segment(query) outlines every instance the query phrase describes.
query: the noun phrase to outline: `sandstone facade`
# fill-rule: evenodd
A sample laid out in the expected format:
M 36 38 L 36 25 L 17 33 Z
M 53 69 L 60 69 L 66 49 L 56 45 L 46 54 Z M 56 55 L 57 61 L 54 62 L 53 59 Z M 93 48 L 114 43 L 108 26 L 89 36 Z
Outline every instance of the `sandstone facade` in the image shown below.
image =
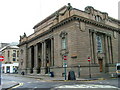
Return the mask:
M 67 6 L 65 6 L 61 8 L 57 11 L 33 27 L 34 29 L 34 33 L 27 37 L 25 33 L 24 34 L 24 35 L 20 37 L 20 42 L 18 46 L 19 46 L 20 56 L 19 58 L 20 64 L 19 68 L 20 74 L 23 70 L 26 74 L 47 74 L 52 71 L 56 75 L 62 76 L 64 72 L 64 63 L 68 64 L 67 65 L 67 73 L 71 70 L 73 70 L 78 77 L 79 73 L 79 65 L 80 67 L 80 71 L 81 77 L 84 76 L 88 76 L 89 74 L 89 66 L 88 57 L 91 57 L 91 63 L 90 61 L 91 69 L 91 73 L 92 75 L 96 75 L 106 73 L 115 73 L 115 65 L 118 61 L 118 50 L 119 31 L 119 25 L 120 21 L 117 20 L 108 16 L 108 14 L 97 10 L 90 6 L 86 7 L 84 11 L 79 10 L 75 8 L 73 8 L 70 4 Z M 64 61 L 64 55 L 68 56 L 66 61 Z

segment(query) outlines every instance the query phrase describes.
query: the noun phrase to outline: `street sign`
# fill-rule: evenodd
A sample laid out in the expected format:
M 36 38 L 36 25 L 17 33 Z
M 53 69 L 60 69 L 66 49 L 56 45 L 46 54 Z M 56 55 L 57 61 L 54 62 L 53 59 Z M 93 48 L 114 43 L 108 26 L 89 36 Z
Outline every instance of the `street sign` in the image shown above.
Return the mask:
M 63 67 L 67 67 L 67 64 L 64 64 Z
M 88 62 L 92 61 L 91 60 L 90 56 L 89 58 L 88 56 Z
M 66 60 L 67 60 L 67 56 L 64 56 L 63 59 Z
M 4 56 L 0 56 L 0 61 L 4 61 Z

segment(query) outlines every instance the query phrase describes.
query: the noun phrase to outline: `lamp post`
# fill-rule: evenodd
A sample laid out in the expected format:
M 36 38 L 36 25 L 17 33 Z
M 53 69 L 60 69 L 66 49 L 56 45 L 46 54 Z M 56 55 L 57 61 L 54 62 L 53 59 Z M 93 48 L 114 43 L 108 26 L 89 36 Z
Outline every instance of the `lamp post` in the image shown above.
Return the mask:
M 91 61 L 90 57 L 88 57 L 89 67 L 89 78 L 91 78 L 91 72 L 90 61 Z
M 64 63 L 63 67 L 64 66 L 65 79 L 66 81 L 67 75 L 66 77 L 66 73 L 67 61 L 67 55 L 64 55 L 63 57 Z
M 80 77 L 80 65 L 78 65 L 78 77 Z

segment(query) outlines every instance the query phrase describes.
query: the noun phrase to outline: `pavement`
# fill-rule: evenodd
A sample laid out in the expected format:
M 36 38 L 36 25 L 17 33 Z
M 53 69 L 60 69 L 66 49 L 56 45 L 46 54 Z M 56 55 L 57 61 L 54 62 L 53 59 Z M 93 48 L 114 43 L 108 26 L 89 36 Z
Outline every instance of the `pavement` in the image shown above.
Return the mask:
M 31 74 L 32 75 L 27 75 L 13 74 L 8 74 L 10 75 L 14 75 L 16 77 L 25 77 L 38 79 L 46 81 L 75 81 L 73 80 L 65 80 L 65 77 L 58 77 L 54 76 L 56 77 L 51 77 L 48 75 L 38 75 L 40 74 L 35 75 Z M 0 85 L 0 89 L 3 88 L 7 88 L 8 89 L 18 85 L 21 84 L 19 82 L 11 81 L 2 81 L 2 85 Z M 88 78 L 90 77 L 86 78 L 76 78 L 75 82 L 76 81 L 85 81 L 98 80 L 103 80 L 111 78 L 112 77 L 104 76 L 102 77 L 94 77 Z M 6 90 L 7 89 L 2 89 L 2 90 Z

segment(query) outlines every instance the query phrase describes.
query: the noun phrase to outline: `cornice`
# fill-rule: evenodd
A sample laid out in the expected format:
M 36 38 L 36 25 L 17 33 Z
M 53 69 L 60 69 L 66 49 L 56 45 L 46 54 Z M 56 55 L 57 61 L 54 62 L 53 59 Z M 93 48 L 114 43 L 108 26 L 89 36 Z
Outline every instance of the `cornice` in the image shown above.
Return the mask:
M 75 20 L 78 21 L 84 22 L 88 24 L 90 24 L 103 28 L 110 30 L 111 30 L 115 31 L 120 32 L 120 29 L 118 28 L 113 27 L 109 25 L 107 25 L 103 23 L 92 20 L 87 18 L 75 15 L 72 16 L 63 20 L 55 25 L 54 25 L 48 30 L 42 33 L 27 41 L 23 42 L 18 45 L 19 46 L 26 44 L 39 38 L 45 35 L 54 31 L 54 30 L 58 30 L 56 29 L 70 22 Z
M 20 46 L 26 44 L 35 40 L 43 36 L 52 32 L 54 30 L 50 29 L 36 36 L 29 40 L 22 42 L 17 46 Z
M 119 28 L 114 27 L 106 24 L 104 23 L 98 22 L 87 18 L 75 15 L 71 16 L 71 17 L 64 20 L 57 24 L 53 26 L 52 27 L 53 30 L 60 27 L 65 24 L 71 21 L 75 20 L 85 22 L 85 23 L 94 25 L 99 27 L 104 28 L 115 31 L 119 31 Z

